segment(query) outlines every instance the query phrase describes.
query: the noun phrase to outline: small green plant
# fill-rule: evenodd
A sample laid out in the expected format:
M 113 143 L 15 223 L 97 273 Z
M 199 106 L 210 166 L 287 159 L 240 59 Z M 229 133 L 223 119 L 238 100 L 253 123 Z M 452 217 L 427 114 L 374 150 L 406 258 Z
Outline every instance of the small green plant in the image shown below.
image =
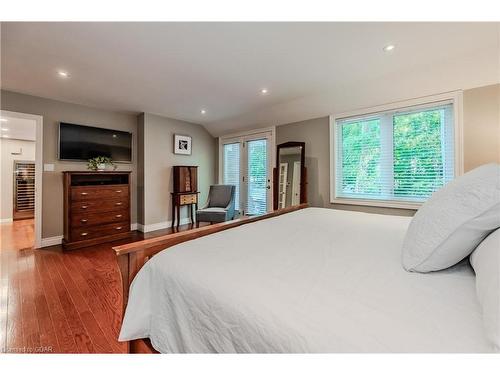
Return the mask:
M 116 170 L 116 166 L 113 162 L 111 158 L 103 156 L 98 156 L 96 157 L 88 160 L 87 168 L 90 170 L 94 171 L 103 170 L 105 169 L 107 165 L 109 165 L 113 166 L 113 170 Z

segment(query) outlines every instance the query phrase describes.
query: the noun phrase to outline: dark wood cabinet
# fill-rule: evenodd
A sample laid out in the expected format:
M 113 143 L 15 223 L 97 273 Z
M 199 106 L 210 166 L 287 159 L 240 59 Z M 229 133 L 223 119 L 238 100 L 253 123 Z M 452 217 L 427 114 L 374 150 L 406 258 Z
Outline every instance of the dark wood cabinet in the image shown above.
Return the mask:
M 173 191 L 175 193 L 197 192 L 197 166 L 173 166 L 173 182 L 174 180 Z
M 130 196 L 130 172 L 63 172 L 64 178 L 64 229 L 63 248 L 66 250 L 89 246 L 128 237 L 131 233 Z
M 188 206 L 191 222 L 194 223 L 193 206 L 196 211 L 198 207 L 198 200 L 197 171 L 198 166 L 173 166 L 173 180 L 172 205 L 172 227 L 176 226 L 175 224 L 177 216 L 177 227 L 180 223 L 180 210 L 181 206 Z

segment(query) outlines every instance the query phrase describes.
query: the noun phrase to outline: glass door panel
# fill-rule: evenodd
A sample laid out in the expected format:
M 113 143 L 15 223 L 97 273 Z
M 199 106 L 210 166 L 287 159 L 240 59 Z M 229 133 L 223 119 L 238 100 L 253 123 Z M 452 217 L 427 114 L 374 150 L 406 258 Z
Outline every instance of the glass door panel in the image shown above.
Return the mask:
M 268 204 L 268 190 L 270 185 L 268 181 L 268 168 L 267 139 L 262 139 L 258 140 L 251 140 L 247 142 L 247 208 L 246 212 L 250 215 L 257 215 L 266 213 Z
M 240 152 L 241 145 L 238 141 L 237 143 L 223 144 L 223 184 L 236 185 L 235 200 L 235 209 L 238 210 L 240 209 Z

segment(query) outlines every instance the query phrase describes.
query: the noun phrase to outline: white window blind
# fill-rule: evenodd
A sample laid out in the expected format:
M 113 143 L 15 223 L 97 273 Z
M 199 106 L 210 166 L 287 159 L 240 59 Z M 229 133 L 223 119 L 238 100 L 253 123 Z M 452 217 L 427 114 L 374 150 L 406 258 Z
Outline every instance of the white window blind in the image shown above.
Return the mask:
M 425 201 L 432 193 L 454 178 L 454 133 L 453 102 L 447 101 L 423 106 L 413 107 L 348 118 L 338 119 L 335 124 L 335 198 L 387 201 L 412 202 L 416 203 Z
M 223 184 L 236 185 L 235 200 L 235 209 L 239 211 L 240 193 L 240 143 L 224 144 L 223 149 L 224 164 L 223 179 Z
M 248 191 L 247 196 L 247 205 L 246 214 L 253 215 L 264 214 L 267 210 L 267 139 L 261 139 L 259 140 L 252 140 L 247 142 L 248 151 L 248 176 L 247 187 Z

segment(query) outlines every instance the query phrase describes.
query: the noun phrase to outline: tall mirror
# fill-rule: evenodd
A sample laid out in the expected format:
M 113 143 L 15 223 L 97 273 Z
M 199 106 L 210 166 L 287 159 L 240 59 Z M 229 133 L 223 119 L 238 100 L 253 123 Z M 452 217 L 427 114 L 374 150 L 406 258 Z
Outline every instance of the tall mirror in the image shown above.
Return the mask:
M 274 209 L 280 209 L 301 204 L 306 202 L 306 170 L 304 165 L 305 159 L 305 142 L 287 142 L 277 146 L 277 164 L 274 170 Z

